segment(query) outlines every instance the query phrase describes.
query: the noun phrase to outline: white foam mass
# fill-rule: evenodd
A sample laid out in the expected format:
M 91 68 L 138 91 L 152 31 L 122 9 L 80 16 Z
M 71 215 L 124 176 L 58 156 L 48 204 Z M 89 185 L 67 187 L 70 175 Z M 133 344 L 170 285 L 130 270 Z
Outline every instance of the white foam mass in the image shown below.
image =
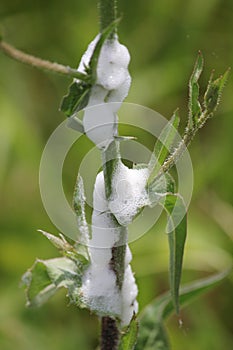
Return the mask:
M 149 204 L 149 199 L 148 194 L 146 190 L 146 184 L 148 177 L 148 168 L 140 169 L 130 169 L 120 162 L 113 175 L 112 184 L 112 194 L 109 201 L 109 208 L 118 221 L 121 225 L 125 226 L 132 222 L 133 219 L 137 214 L 142 207 Z
M 112 256 L 112 248 L 119 239 L 119 231 L 115 226 L 108 210 L 107 202 L 105 194 L 104 179 L 103 172 L 100 172 L 97 176 L 94 188 L 93 199 L 92 230 L 92 238 L 88 241 L 91 264 L 85 272 L 83 277 L 81 289 L 84 301 L 91 309 L 101 315 L 114 315 L 119 317 L 121 313 L 121 296 L 116 284 L 116 276 L 114 272 L 110 267 L 110 263 Z
M 138 311 L 138 304 L 136 300 L 137 294 L 138 294 L 138 290 L 132 270 L 130 265 L 129 264 L 125 270 L 125 271 L 123 284 L 121 292 L 121 325 L 124 326 L 128 325 L 130 322 L 134 313 L 136 314 Z
M 117 36 L 112 40 L 107 40 L 102 47 L 99 57 L 97 67 L 97 79 L 95 85 L 92 87 L 90 97 L 83 118 L 83 124 L 86 135 L 100 148 L 107 148 L 108 146 L 113 140 L 117 132 L 117 119 L 116 112 L 120 107 L 121 103 L 127 95 L 131 84 L 131 79 L 128 70 L 128 66 L 130 59 L 129 53 L 126 47 L 118 42 Z M 91 57 L 99 37 L 99 34 L 89 45 L 86 51 L 82 57 L 77 71 L 85 72 L 85 66 L 88 66 Z M 103 104 L 100 108 L 89 108 L 89 107 Z M 119 102 L 116 104 L 110 104 L 107 102 Z
M 125 273 L 122 288 L 120 291 L 116 283 L 116 275 L 109 265 L 112 257 L 112 248 L 119 240 L 122 233 L 122 228 L 115 224 L 108 209 L 108 203 L 105 196 L 104 177 L 102 171 L 97 176 L 94 188 L 93 199 L 92 230 L 92 238 L 88 241 L 89 249 L 89 253 L 91 262 L 83 277 L 81 290 L 83 297 L 83 301 L 88 305 L 91 310 L 96 312 L 100 315 L 112 315 L 118 317 L 121 321 L 122 326 L 128 325 L 132 317 L 138 310 L 138 305 L 136 299 L 138 291 L 130 265 L 132 255 L 128 245 L 126 245 L 125 260 Z
M 120 319 L 122 326 L 128 325 L 134 313 L 138 312 L 138 304 L 136 300 L 138 290 L 130 264 L 132 254 L 127 244 L 124 263 L 125 269 L 122 290 L 117 285 L 115 272 L 111 269 L 112 249 L 121 238 L 122 230 L 127 234 L 127 228 L 120 227 L 112 218 L 112 213 L 121 225 L 127 225 L 137 213 L 139 209 L 147 203 L 147 196 L 145 188 L 148 175 L 145 169 L 137 170 L 129 169 L 120 163 L 113 176 L 112 189 L 112 196 L 109 202 L 106 200 L 103 171 L 97 175 L 93 196 L 92 231 L 92 237 L 89 241 L 90 264 L 84 274 L 81 288 L 84 301 L 91 309 L 101 315 L 114 315 Z M 83 124 L 86 135 L 101 149 L 106 149 L 117 134 L 117 112 L 128 93 L 132 81 L 128 71 L 130 56 L 127 48 L 119 43 L 117 37 L 113 40 L 107 40 L 102 47 L 97 66 L 97 79 L 95 84 L 92 88 L 88 104 L 84 111 Z M 77 71 L 84 72 L 88 65 L 99 36 L 97 36 L 90 44 L 81 61 Z

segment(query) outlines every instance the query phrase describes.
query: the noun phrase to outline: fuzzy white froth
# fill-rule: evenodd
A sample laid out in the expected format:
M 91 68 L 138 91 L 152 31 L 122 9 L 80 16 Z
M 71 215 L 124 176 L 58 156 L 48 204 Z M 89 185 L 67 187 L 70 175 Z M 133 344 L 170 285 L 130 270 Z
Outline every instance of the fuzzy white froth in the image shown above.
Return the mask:
M 121 322 L 122 326 L 125 326 L 129 324 L 132 317 L 135 312 L 135 315 L 138 311 L 138 304 L 136 300 L 137 294 L 138 294 L 138 290 L 132 270 L 130 265 L 128 265 L 125 270 L 125 272 L 123 284 L 121 292 Z
M 125 270 L 123 284 L 120 291 L 116 283 L 116 276 L 114 272 L 110 267 L 110 262 L 112 258 L 112 247 L 119 241 L 121 232 L 119 226 L 114 223 L 111 215 L 108 210 L 108 204 L 106 200 L 103 171 L 97 175 L 94 188 L 93 199 L 92 230 L 92 237 L 89 241 L 89 251 L 91 263 L 85 272 L 82 281 L 82 285 L 81 289 L 83 297 L 83 301 L 88 305 L 90 309 L 96 312 L 100 315 L 110 315 L 118 317 L 121 321 L 122 326 L 128 325 L 134 313 L 138 312 L 138 305 L 136 299 L 138 291 L 130 264 L 132 255 L 128 245 L 126 246 L 125 259 Z
M 85 272 L 82 282 L 82 291 L 84 302 L 93 310 L 102 315 L 106 315 L 110 314 L 119 317 L 121 312 L 121 299 L 119 291 L 116 284 L 116 276 L 114 272 L 110 267 L 110 263 L 112 256 L 112 248 L 119 239 L 119 229 L 115 227 L 111 216 L 107 209 L 108 209 L 105 193 L 103 172 L 100 172 L 97 176 L 94 188 L 93 201 L 92 228 L 92 237 L 89 241 L 89 251 L 91 263 L 89 267 Z
M 126 97 L 130 88 L 131 80 L 128 70 L 128 66 L 130 59 L 129 53 L 126 47 L 118 42 L 117 36 L 114 40 L 107 40 L 102 47 L 99 57 L 97 67 L 97 79 L 95 85 L 92 87 L 90 97 L 83 118 L 83 124 L 86 135 L 100 148 L 107 148 L 109 144 L 113 141 L 117 131 L 116 125 L 117 121 L 116 112 L 120 108 L 120 104 Z M 87 67 L 99 37 L 99 34 L 90 44 L 87 50 L 82 57 L 78 70 L 84 74 L 86 65 Z M 100 108 L 89 108 L 87 107 L 102 105 Z M 106 102 L 120 102 L 117 104 L 106 104 Z
M 148 169 L 130 169 L 124 165 L 125 164 L 120 163 L 115 171 L 113 178 L 112 185 L 113 189 L 112 191 L 112 195 L 109 202 L 109 208 L 116 218 L 121 225 L 127 225 L 132 222 L 133 219 L 140 209 L 149 203 L 148 195 L 145 188 L 148 177 Z
M 103 212 L 107 210 L 108 206 L 106 198 L 105 192 L 104 175 L 102 170 L 99 174 L 98 172 L 95 182 L 93 196 L 93 207 L 96 211 Z
M 117 133 L 117 118 L 111 104 L 102 103 L 97 105 L 93 108 L 86 108 L 84 115 L 83 122 L 84 129 L 88 138 L 92 140 L 96 145 L 97 147 L 102 148 L 106 148 L 113 140 Z
M 90 268 L 86 272 L 83 279 L 82 288 L 82 292 L 84 300 L 89 306 L 91 310 L 95 311 L 101 315 L 107 315 L 109 314 L 119 316 L 120 312 L 120 295 L 118 290 L 116 287 L 116 277 L 113 271 L 108 268 L 104 264 L 103 266 L 92 263 Z
M 130 56 L 128 51 L 125 46 L 120 44 L 117 39 L 115 39 L 110 41 L 106 41 L 102 48 L 99 58 L 97 69 L 97 84 L 102 85 L 107 91 L 118 89 L 123 83 L 128 75 L 128 70 L 127 68 L 130 60 Z
M 128 266 L 132 259 L 132 254 L 130 249 L 128 245 L 126 245 L 125 258 L 125 268 Z

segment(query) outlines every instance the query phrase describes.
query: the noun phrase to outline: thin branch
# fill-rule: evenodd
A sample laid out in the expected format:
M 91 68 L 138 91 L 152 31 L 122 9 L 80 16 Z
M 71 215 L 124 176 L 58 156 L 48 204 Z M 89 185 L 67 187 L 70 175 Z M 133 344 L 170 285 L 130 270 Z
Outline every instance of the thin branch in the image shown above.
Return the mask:
M 5 54 L 11 58 L 20 62 L 31 66 L 40 69 L 49 71 L 66 76 L 70 78 L 75 78 L 79 79 L 83 81 L 87 81 L 89 77 L 85 74 L 81 73 L 74 69 L 57 63 L 48 61 L 23 52 L 23 51 L 17 49 L 4 41 L 0 41 L 0 50 Z
M 190 144 L 199 129 L 203 127 L 205 123 L 212 115 L 212 113 L 208 114 L 206 110 L 205 112 L 203 112 L 199 119 L 195 128 L 191 128 L 187 127 L 182 140 L 180 142 L 178 146 L 162 165 L 160 170 L 156 178 L 157 180 L 163 174 L 171 169 L 182 155 L 185 150 Z

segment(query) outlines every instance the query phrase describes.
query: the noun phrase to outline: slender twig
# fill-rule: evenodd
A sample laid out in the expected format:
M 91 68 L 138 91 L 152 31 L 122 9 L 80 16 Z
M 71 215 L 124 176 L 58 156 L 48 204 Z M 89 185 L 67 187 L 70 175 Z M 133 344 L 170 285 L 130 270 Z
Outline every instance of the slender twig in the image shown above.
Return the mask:
M 212 115 L 207 113 L 209 112 L 205 111 L 204 111 L 200 117 L 197 124 L 194 128 L 191 128 L 187 127 L 183 137 L 176 149 L 173 152 L 162 165 L 160 170 L 157 176 L 156 175 L 156 179 L 160 177 L 163 174 L 171 169 L 176 163 L 180 158 L 185 150 L 190 144 L 199 129 L 203 127 L 205 123 Z
M 0 50 L 5 54 L 11 58 L 16 60 L 20 62 L 31 66 L 40 69 L 49 71 L 66 76 L 70 78 L 76 78 L 85 81 L 87 81 L 89 77 L 85 74 L 81 73 L 74 69 L 69 67 L 70 66 L 65 66 L 58 63 L 48 61 L 23 52 L 23 51 L 17 49 L 3 40 L 0 40 Z

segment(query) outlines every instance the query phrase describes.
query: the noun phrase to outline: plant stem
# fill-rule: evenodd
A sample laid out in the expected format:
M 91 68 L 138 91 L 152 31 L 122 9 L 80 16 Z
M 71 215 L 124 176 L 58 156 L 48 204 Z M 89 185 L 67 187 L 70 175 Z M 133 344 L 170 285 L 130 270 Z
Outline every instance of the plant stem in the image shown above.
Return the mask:
M 124 277 L 124 264 L 126 244 L 127 234 L 127 229 L 119 225 L 119 224 L 112 214 L 112 221 L 116 223 L 116 227 L 120 227 L 120 234 L 122 237 L 118 238 L 122 241 L 112 248 L 112 258 L 110 263 L 110 267 L 116 275 L 116 282 L 119 289 L 121 291 Z M 104 175 L 106 197 L 108 201 L 110 199 L 112 188 L 112 179 L 114 170 L 120 160 L 119 142 L 114 140 L 102 154 L 103 171 Z M 103 317 L 101 324 L 101 350 L 117 350 L 120 336 L 118 327 L 117 326 L 117 321 L 110 317 Z M 115 20 L 117 15 L 117 0 L 99 0 L 98 4 L 100 20 L 100 33 Z M 114 37 L 115 33 L 113 33 L 110 40 Z
M 110 317 L 102 317 L 101 322 L 101 342 L 100 347 L 101 345 L 101 350 L 117 350 L 118 346 L 119 336 L 119 332 L 116 323 L 116 321 Z
M 80 73 L 76 70 L 67 66 L 62 65 L 57 63 L 48 61 L 23 52 L 23 51 L 17 49 L 4 41 L 0 40 L 0 50 L 8 56 L 22 63 L 35 67 L 39 69 L 46 70 L 72 78 L 76 78 L 85 81 L 89 78 L 86 74 Z
M 101 32 L 107 27 L 115 20 L 116 20 L 117 14 L 117 0 L 99 0 L 98 3 L 99 12 L 100 20 L 100 32 Z
M 206 122 L 212 115 L 212 113 L 208 114 L 208 112 L 204 111 L 201 115 L 197 124 L 195 128 L 190 128 L 187 126 L 186 130 L 182 139 L 178 146 L 162 165 L 161 169 L 156 177 L 157 180 L 161 175 L 162 175 L 171 169 L 182 155 L 185 150 L 190 144 L 194 138 L 198 130 L 203 127 Z
M 111 215 L 116 228 L 119 228 L 120 236 L 116 246 L 112 247 L 112 256 L 109 267 L 113 270 L 116 276 L 116 283 L 119 290 L 120 291 L 122 287 L 124 276 L 124 265 L 125 255 L 127 236 L 127 229 L 119 224 L 113 215 Z M 103 151 L 102 156 L 103 169 L 105 185 L 105 191 L 107 200 L 109 200 L 111 196 L 112 188 L 112 179 L 114 170 L 120 161 L 119 141 L 113 141 L 105 151 Z M 119 332 L 116 320 L 110 317 L 103 317 L 101 324 L 101 350 L 116 349 L 118 344 L 119 336 Z M 111 330 L 114 329 L 114 332 Z

